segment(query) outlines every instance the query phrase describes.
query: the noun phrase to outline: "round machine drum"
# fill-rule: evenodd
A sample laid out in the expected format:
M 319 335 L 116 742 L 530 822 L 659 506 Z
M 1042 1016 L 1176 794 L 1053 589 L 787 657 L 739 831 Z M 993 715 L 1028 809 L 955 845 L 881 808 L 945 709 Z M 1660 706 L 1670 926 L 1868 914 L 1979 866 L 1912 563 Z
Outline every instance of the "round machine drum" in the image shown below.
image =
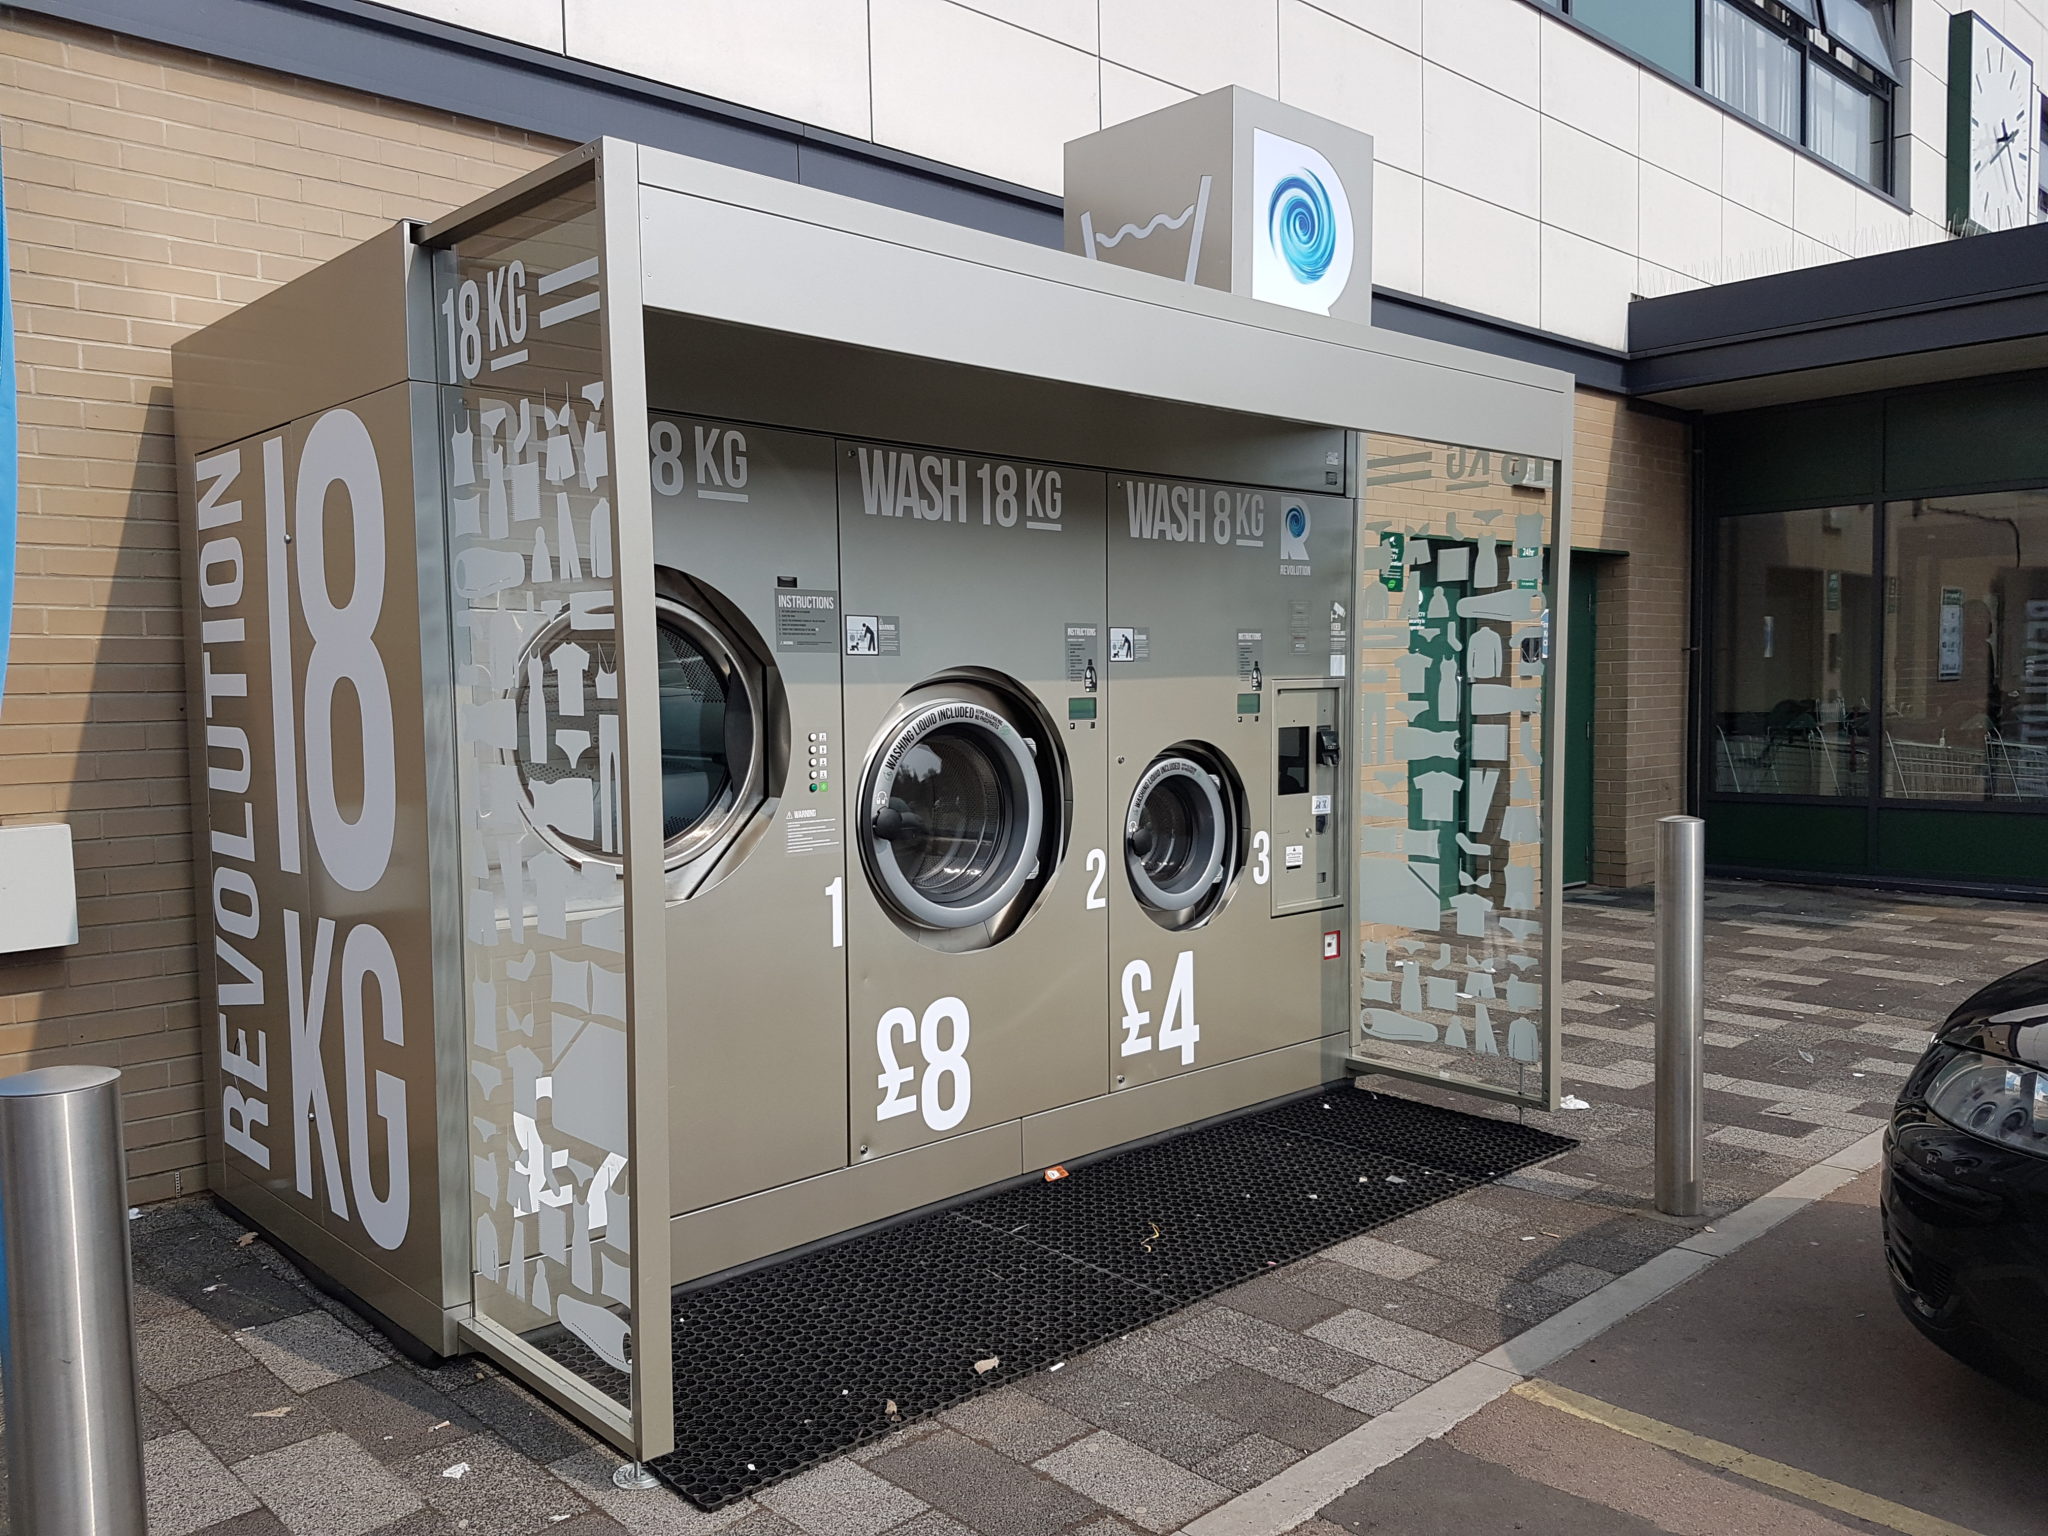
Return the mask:
M 1030 745 L 1003 713 L 971 699 L 938 697 L 912 708 L 884 737 L 870 761 L 862 794 L 865 817 L 862 839 L 870 872 L 882 898 L 910 923 L 933 930 L 965 929 L 992 919 L 1014 900 L 1030 878 L 1038 859 L 1046 812 L 1044 794 Z
M 1183 913 L 1208 898 L 1222 876 L 1230 845 L 1227 807 L 1214 775 L 1197 762 L 1185 756 L 1169 755 L 1155 759 L 1134 788 L 1126 820 L 1126 866 L 1134 892 L 1142 904 L 1161 913 Z

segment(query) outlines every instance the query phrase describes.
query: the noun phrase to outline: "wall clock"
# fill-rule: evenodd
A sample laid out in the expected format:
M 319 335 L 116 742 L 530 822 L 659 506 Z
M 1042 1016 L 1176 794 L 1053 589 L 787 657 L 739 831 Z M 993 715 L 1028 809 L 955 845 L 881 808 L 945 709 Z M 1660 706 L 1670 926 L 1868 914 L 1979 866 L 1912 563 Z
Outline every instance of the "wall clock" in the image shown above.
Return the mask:
M 1948 213 L 1951 228 L 1964 234 L 2003 230 L 2029 223 L 2036 196 L 2034 136 L 2035 91 L 2033 63 L 1973 11 L 1952 17 L 1949 62 Z

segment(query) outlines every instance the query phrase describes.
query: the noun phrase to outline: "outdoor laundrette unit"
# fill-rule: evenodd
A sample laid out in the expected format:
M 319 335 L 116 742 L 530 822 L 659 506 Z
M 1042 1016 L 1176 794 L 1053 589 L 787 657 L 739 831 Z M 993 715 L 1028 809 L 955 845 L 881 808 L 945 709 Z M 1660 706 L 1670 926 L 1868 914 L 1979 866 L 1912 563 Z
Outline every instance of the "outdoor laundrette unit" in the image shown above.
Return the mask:
M 1554 464 L 1568 453 L 1569 379 L 1234 293 L 1089 260 L 626 144 L 603 140 L 434 225 L 397 227 L 209 328 L 177 350 L 176 401 L 187 496 L 192 735 L 218 1195 L 396 1330 L 436 1352 L 485 1349 L 642 1459 L 671 1446 L 670 1288 L 1114 1145 L 1336 1080 L 1361 1063 L 1547 1104 L 1555 1093 L 1545 733 L 1555 725 L 1544 557 L 1564 540 Z M 1203 194 L 1218 228 L 1242 211 L 1227 152 Z M 1369 171 L 1355 170 L 1351 260 L 1366 281 Z

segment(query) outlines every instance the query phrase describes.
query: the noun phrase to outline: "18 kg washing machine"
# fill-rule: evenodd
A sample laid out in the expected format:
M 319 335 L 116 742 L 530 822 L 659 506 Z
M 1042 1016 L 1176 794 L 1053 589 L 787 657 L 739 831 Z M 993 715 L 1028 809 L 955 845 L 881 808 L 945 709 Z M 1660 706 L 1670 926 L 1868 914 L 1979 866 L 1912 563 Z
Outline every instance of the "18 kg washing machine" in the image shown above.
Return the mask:
M 850 1155 L 856 1163 L 1102 1093 L 1107 1073 L 1098 1041 L 1107 951 L 1101 892 L 1109 818 L 1103 798 L 1107 734 L 1098 712 L 1104 589 L 1103 476 L 1074 470 L 888 445 L 842 442 L 838 447 L 848 859 L 844 909 L 848 973 Z
M 1114 1087 L 1128 1087 L 1345 1030 L 1347 1019 L 1342 951 L 1341 751 L 1352 528 L 1351 503 L 1252 488 L 1114 476 L 1109 480 L 1109 657 L 1105 703 L 1111 754 L 1109 790 L 1120 842 L 1110 894 L 1110 1046 Z
M 678 1214 L 822 1172 L 845 1163 L 846 998 L 841 896 L 847 875 L 841 749 L 838 539 L 832 439 L 693 418 L 656 415 L 650 425 L 668 916 L 672 1202 Z

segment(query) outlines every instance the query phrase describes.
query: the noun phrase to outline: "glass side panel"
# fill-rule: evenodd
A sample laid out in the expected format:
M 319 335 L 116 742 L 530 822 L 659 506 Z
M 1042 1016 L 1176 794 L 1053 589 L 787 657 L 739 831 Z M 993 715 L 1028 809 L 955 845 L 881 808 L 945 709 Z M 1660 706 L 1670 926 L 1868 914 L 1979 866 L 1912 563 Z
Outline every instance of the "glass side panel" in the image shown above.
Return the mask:
M 2048 802 L 2048 490 L 1896 501 L 1887 506 L 1884 792 L 1888 797 L 1923 800 Z
M 467 237 L 436 256 L 436 314 L 442 358 L 441 421 L 447 486 L 462 867 L 475 1309 L 532 1348 L 541 1372 L 567 1370 L 627 1408 L 632 1358 L 627 978 L 611 453 L 614 440 L 600 347 L 601 237 L 595 186 L 585 183 Z
M 1712 787 L 1718 792 L 1856 797 L 1868 794 L 1873 599 L 1873 511 L 1868 507 L 1834 507 L 1726 518 L 1719 522 L 1713 617 Z
M 1376 434 L 1367 436 L 1357 631 L 1357 915 L 1362 997 L 1353 1055 L 1411 1073 L 1478 1085 L 1533 1102 L 1544 1101 L 1554 1008 L 1544 989 L 1550 952 L 1545 752 L 1554 646 L 1546 568 L 1555 530 L 1554 464 Z

